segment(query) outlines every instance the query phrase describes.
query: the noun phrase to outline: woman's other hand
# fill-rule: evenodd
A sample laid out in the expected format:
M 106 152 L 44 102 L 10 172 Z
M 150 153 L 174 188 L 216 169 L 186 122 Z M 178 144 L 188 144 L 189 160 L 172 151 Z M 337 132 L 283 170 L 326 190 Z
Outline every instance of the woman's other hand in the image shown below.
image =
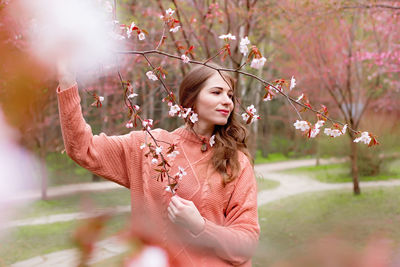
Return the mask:
M 196 235 L 200 233 L 204 228 L 205 221 L 192 201 L 186 200 L 176 195 L 172 197 L 168 207 L 168 215 L 170 220 L 174 223 L 182 226 L 189 230 L 191 233 Z

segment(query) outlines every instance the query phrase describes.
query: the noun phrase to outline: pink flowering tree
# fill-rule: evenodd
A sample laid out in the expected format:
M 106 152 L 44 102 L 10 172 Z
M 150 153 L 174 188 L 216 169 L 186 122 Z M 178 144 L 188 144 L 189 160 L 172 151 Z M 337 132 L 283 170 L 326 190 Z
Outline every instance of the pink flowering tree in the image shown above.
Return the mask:
M 316 100 L 319 95 L 329 96 L 329 107 L 344 119 L 345 125 L 336 123 L 324 129 L 325 134 L 332 137 L 337 137 L 347 133 L 350 143 L 351 170 L 355 194 L 360 194 L 358 167 L 357 168 L 358 154 L 357 142 L 362 142 L 371 146 L 377 143 L 376 137 L 368 132 L 363 132 L 359 135 L 359 126 L 366 111 L 370 107 L 395 94 L 397 81 L 392 74 L 398 71 L 399 63 L 398 48 L 391 39 L 398 34 L 391 29 L 399 25 L 400 21 L 395 9 L 373 7 L 367 8 L 362 5 L 348 5 L 345 2 L 327 7 L 321 3 L 306 7 L 302 5 L 300 9 L 303 14 L 307 12 L 315 14 L 315 16 L 301 16 L 295 21 L 288 21 L 285 25 L 284 32 L 288 39 L 284 46 L 285 52 L 295 59 L 296 65 L 287 65 L 286 69 L 301 74 L 301 87 L 308 88 L 302 98 L 306 102 L 310 99 Z M 304 121 L 300 121 L 295 124 L 296 128 L 304 132 L 308 131 L 311 138 L 321 127 L 320 120 L 313 127 Z M 288 12 L 299 13 L 299 9 L 287 1 Z M 326 106 L 321 107 L 324 113 L 328 114 L 327 104 L 324 100 Z M 299 23 L 308 27 L 298 27 Z M 388 108 L 391 103 L 385 102 Z

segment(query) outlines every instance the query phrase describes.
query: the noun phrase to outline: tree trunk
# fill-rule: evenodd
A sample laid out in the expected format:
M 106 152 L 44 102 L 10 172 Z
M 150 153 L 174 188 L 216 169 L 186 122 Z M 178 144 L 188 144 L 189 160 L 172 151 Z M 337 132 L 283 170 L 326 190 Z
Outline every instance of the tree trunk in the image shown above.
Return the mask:
M 40 164 L 39 169 L 40 167 L 41 186 L 41 199 L 43 200 L 47 200 L 48 198 L 47 194 L 48 180 L 46 166 L 46 153 L 44 148 L 42 147 L 40 147 L 40 153 L 39 151 L 40 157 Z
M 351 162 L 351 172 L 353 183 L 353 191 L 355 195 L 357 195 L 361 194 L 360 188 L 359 185 L 359 177 L 358 164 L 357 166 L 358 160 L 358 150 L 357 143 L 353 142 L 353 137 L 351 136 L 350 140 L 351 152 L 350 156 Z

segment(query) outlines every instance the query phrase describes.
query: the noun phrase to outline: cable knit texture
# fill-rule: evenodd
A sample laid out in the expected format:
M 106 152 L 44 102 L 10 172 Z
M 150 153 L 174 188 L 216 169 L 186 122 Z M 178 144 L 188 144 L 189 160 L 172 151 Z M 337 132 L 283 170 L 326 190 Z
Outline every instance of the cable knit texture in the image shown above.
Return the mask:
M 195 235 L 171 222 L 167 215 L 167 207 L 172 195 L 164 189 L 168 181 L 157 181 L 158 173 L 150 158 L 144 157 L 149 148 L 140 149 L 141 144 L 153 142 L 149 135 L 144 131 L 134 131 L 122 136 L 93 135 L 91 128 L 85 121 L 82 115 L 77 85 L 63 91 L 57 90 L 59 105 L 59 113 L 66 152 L 78 164 L 96 174 L 129 188 L 131 193 L 132 229 L 143 238 L 166 249 L 170 254 L 172 266 L 251 266 L 251 257 L 258 243 L 259 229 L 257 210 L 257 190 L 253 169 L 247 157 L 240 151 L 239 159 L 241 170 L 237 179 L 224 187 L 221 175 L 214 170 L 211 163 L 212 147 L 205 152 L 201 152 L 201 143 L 193 133 L 183 128 L 179 128 L 172 132 L 156 129 L 150 132 L 159 140 L 177 144 L 177 149 L 180 153 L 174 158 L 168 158 L 172 175 L 178 172 L 178 166 L 183 167 L 187 173 L 179 184 L 178 195 L 193 202 L 205 220 L 205 227 L 199 234 Z M 168 147 L 166 143 L 160 143 L 165 153 Z

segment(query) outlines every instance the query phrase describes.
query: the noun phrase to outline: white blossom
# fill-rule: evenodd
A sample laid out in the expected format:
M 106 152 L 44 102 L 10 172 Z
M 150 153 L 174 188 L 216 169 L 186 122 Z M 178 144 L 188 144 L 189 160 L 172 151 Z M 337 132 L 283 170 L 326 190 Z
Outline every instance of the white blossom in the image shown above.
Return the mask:
M 133 128 L 133 123 L 131 122 L 129 122 L 125 125 L 126 127 L 126 128 L 130 129 L 128 128 Z
M 153 125 L 153 120 L 151 119 L 146 119 L 148 120 L 143 120 L 142 123 L 143 127 L 147 129 L 148 130 L 150 130 Z
M 253 116 L 255 114 L 257 110 L 255 109 L 254 105 L 251 105 L 247 107 L 247 111 L 251 113 Z
M 133 21 L 129 27 L 127 27 L 127 37 L 130 38 L 132 33 L 132 29 L 135 27 L 135 23 Z
M 358 143 L 359 142 L 366 143 L 364 144 L 369 144 L 371 141 L 371 137 L 370 137 L 368 132 L 362 132 L 361 136 L 358 138 L 354 139 L 354 142 Z
M 302 132 L 306 131 L 310 129 L 310 126 L 308 122 L 306 121 L 302 121 L 296 120 L 296 122 L 292 125 L 294 125 L 296 129 L 300 129 Z
M 138 105 L 134 105 L 133 107 L 136 111 L 140 109 L 140 106 Z
M 139 40 L 141 41 L 145 39 L 145 35 L 142 31 L 138 36 Z
M 190 113 L 192 109 L 190 108 L 186 108 L 184 109 L 185 111 L 184 115 L 183 113 L 182 116 L 184 118 L 186 118 Z
M 345 124 L 342 130 L 342 134 L 345 134 L 348 126 L 349 125 Z
M 342 135 L 342 132 L 341 131 L 337 129 L 325 128 L 324 131 L 325 134 L 331 137 L 337 137 Z
M 133 93 L 129 95 L 128 98 L 128 99 L 132 99 L 137 96 L 139 95 L 135 93 Z
M 296 101 L 298 102 L 304 97 L 304 93 L 300 95 Z
M 161 153 L 163 148 L 162 147 L 158 147 L 158 145 L 155 150 L 156 154 L 159 155 L 161 154 L 159 153 Z
M 290 84 L 290 90 L 292 90 L 296 85 L 296 81 L 294 77 L 295 76 L 292 76 Z
M 239 47 L 240 52 L 244 55 L 247 55 L 248 51 L 248 46 L 246 46 L 250 44 L 250 42 L 247 36 L 246 37 L 241 39 Z
M 182 55 L 181 58 L 184 64 L 185 63 L 189 63 L 190 59 L 188 56 L 184 55 Z
M 157 164 L 158 162 L 159 161 L 155 158 L 154 157 L 151 161 L 152 164 Z
M 186 175 L 187 173 L 186 174 L 185 169 L 179 166 L 178 167 L 179 171 L 182 175 Z
M 194 113 L 193 113 L 190 118 L 191 122 L 194 123 L 197 121 L 198 121 L 198 114 Z
M 310 138 L 314 138 L 319 134 L 320 130 L 319 128 L 315 127 L 313 127 L 310 132 Z
M 257 69 L 259 69 L 263 67 L 266 61 L 266 58 L 264 57 L 260 57 L 262 58 L 253 58 L 252 63 L 251 61 L 250 67 Z
M 170 32 L 176 33 L 180 28 L 181 26 L 180 27 L 179 25 L 175 27 L 170 29 Z
M 154 71 L 150 71 L 146 72 L 146 77 L 147 75 L 148 79 L 155 81 L 158 80 L 157 76 L 152 72 Z
M 244 121 L 247 121 L 249 119 L 250 115 L 246 113 L 242 113 L 241 115 Z
M 178 105 L 174 105 L 170 107 L 169 115 L 171 116 L 175 116 L 180 110 L 180 107 Z
M 212 135 L 209 141 L 210 146 L 211 146 L 212 148 L 215 143 L 215 135 Z
M 172 16 L 174 13 L 176 11 L 170 8 L 165 11 L 167 16 Z
M 99 96 L 99 101 L 102 102 L 104 101 L 104 97 L 103 96 Z
M 173 193 L 171 187 L 169 185 L 165 187 L 165 191 L 172 193 Z
M 140 147 L 141 150 L 145 148 L 146 146 L 145 142 L 144 144 L 143 142 L 142 145 Z
M 225 35 L 221 35 L 220 34 L 219 39 L 221 39 L 236 40 L 236 36 L 232 35 L 233 34 L 229 33 Z
M 315 125 L 316 128 L 321 128 L 325 123 L 325 121 L 323 120 L 318 120 L 316 124 Z
M 171 157 L 175 158 L 179 153 L 180 155 L 180 152 L 176 150 L 174 150 L 174 151 L 168 154 L 167 157 Z

